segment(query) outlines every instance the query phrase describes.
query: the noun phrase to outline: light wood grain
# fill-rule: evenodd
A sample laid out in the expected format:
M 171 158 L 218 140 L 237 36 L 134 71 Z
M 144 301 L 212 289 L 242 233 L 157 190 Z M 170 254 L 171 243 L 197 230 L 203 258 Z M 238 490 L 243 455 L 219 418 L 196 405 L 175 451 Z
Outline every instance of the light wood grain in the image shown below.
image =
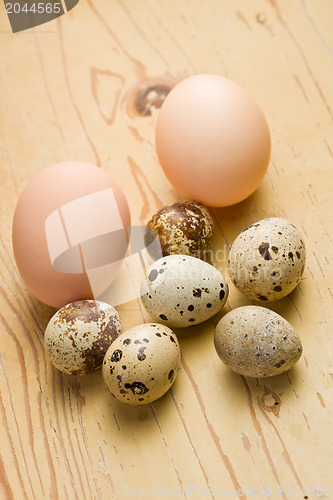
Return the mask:
M 284 492 L 282 498 L 305 498 L 309 493 L 301 488 L 330 488 L 333 499 L 332 464 L 333 347 L 332 343 L 333 255 L 332 171 L 333 163 L 333 5 L 331 0 L 209 0 L 81 0 L 77 7 L 64 16 L 39 28 L 12 35 L 2 2 L 0 6 L 0 183 L 1 195 L 0 292 L 0 440 L 0 491 L 4 499 L 118 499 L 131 489 L 153 488 L 188 489 L 183 498 L 202 498 L 209 488 L 225 489 L 225 498 L 251 498 L 278 498 L 279 487 L 299 488 L 299 495 Z M 160 83 L 171 85 L 185 77 L 200 72 L 218 73 L 236 80 L 254 96 L 267 116 L 272 136 L 272 158 L 266 177 L 257 192 L 238 206 L 213 210 L 216 228 L 212 246 L 217 268 L 226 270 L 226 252 L 217 252 L 228 247 L 243 227 L 265 216 L 284 216 L 301 229 L 307 244 L 307 266 L 301 283 L 290 296 L 270 306 L 293 324 L 302 338 L 304 354 L 297 366 L 284 375 L 264 380 L 245 378 L 233 374 L 217 359 L 212 340 L 214 325 L 221 316 L 185 331 L 178 330 L 183 356 L 178 378 L 169 393 L 151 405 L 137 408 L 121 405 L 106 392 L 100 372 L 80 377 L 64 376 L 44 360 L 43 331 L 54 310 L 32 298 L 17 273 L 11 246 L 11 222 L 18 196 L 32 176 L 49 164 L 70 159 L 84 160 L 101 166 L 117 179 L 129 199 L 133 224 L 144 224 L 156 209 L 181 198 L 159 168 L 154 148 L 154 131 L 158 110 L 148 106 L 146 117 L 134 112 L 133 101 L 139 88 Z M 138 300 L 119 307 L 126 329 L 149 319 Z M 249 303 L 232 285 L 226 310 Z

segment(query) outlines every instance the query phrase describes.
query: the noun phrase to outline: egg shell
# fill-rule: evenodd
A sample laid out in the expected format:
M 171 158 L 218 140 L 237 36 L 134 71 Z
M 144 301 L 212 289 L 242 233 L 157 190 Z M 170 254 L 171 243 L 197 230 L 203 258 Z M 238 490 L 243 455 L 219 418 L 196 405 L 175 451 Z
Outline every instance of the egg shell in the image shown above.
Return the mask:
M 132 327 L 115 340 L 106 353 L 102 371 L 105 384 L 113 396 L 122 402 L 133 405 L 142 405 L 150 403 L 164 395 L 172 385 L 176 377 L 181 357 L 180 347 L 176 336 L 172 330 L 161 324 L 148 323 Z
M 172 327 L 186 327 L 200 323 L 210 318 L 220 311 L 228 298 L 228 285 L 223 275 L 214 267 L 206 262 L 192 256 L 180 255 L 169 255 L 158 260 L 148 268 L 140 289 L 142 302 L 148 312 L 155 320 Z
M 286 220 L 272 217 L 261 220 L 249 226 L 240 233 L 234 241 L 229 252 L 228 267 L 230 276 L 233 283 L 239 290 L 249 298 L 262 301 L 274 301 L 282 298 L 289 294 L 298 284 L 304 271 L 306 256 L 305 244 L 299 231 L 293 224 Z
M 104 170 L 88 163 L 71 161 L 52 165 L 40 171 L 24 189 L 17 203 L 13 221 L 13 247 L 16 263 L 21 276 L 27 287 L 34 296 L 46 304 L 58 308 L 76 300 L 96 298 L 107 289 L 120 266 L 121 260 L 126 255 L 128 240 L 127 231 L 131 223 L 129 208 L 125 196 L 117 182 Z
M 78 375 L 87 374 L 99 368 L 102 364 L 105 353 L 110 345 L 123 331 L 121 319 L 117 311 L 110 305 L 100 301 L 90 300 L 84 300 L 68 304 L 56 312 L 49 322 L 45 331 L 44 344 L 46 356 L 56 368 L 67 374 Z
M 238 374 L 251 377 L 266 377 L 280 374 L 288 370 L 298 361 L 302 354 L 301 340 L 293 327 L 285 319 L 275 312 L 260 306 L 243 306 L 228 312 L 218 323 L 215 330 L 214 342 L 217 353 L 222 361 L 230 368 Z
M 240 202 L 254 192 L 263 178 L 269 163 L 271 147 L 269 128 L 263 113 L 251 95 L 237 83 L 219 75 L 200 74 L 189 77 L 177 84 L 166 97 L 159 112 L 156 128 L 156 151 L 164 173 L 176 189 L 188 198 L 208 206 L 227 206 Z
M 208 209 L 199 204 L 192 201 L 183 201 L 171 204 L 157 211 L 147 224 L 147 230 L 145 236 L 146 247 L 150 250 L 152 241 L 156 238 L 159 244 L 155 254 L 149 250 L 153 257 L 161 258 L 161 253 L 157 253 L 161 251 L 163 256 L 174 254 L 192 255 L 198 257 L 204 256 L 204 252 L 208 247 L 212 237 L 214 225 L 213 221 Z

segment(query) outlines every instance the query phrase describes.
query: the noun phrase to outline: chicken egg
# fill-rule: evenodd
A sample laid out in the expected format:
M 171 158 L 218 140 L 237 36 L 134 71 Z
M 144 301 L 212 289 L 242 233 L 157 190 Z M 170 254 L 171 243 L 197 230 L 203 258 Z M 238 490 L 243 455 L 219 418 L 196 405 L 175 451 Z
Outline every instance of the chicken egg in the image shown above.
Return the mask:
M 36 298 L 49 305 L 59 308 L 70 302 L 83 299 L 96 298 L 106 290 L 112 281 L 127 251 L 130 216 L 128 204 L 124 194 L 115 180 L 105 171 L 91 164 L 71 161 L 49 166 L 38 173 L 25 188 L 18 201 L 13 219 L 13 247 L 16 263 L 21 276 L 27 287 Z
M 240 202 L 254 192 L 264 177 L 270 158 L 271 145 L 269 129 L 263 113 L 253 98 L 240 85 L 222 76 L 209 74 L 199 74 L 183 80 L 172 89 L 165 99 L 159 112 L 156 128 L 156 151 L 164 173 L 177 190 L 188 198 L 208 206 L 227 206 Z

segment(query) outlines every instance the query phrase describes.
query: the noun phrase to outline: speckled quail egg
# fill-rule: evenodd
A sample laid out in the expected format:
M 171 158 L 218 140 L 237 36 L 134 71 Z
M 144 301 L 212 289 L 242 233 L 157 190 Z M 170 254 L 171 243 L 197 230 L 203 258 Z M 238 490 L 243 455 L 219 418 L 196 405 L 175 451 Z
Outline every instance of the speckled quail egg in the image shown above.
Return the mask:
M 298 284 L 303 273 L 305 265 L 306 254 L 304 241 L 298 229 L 288 221 L 280 218 L 266 218 L 246 228 L 237 237 L 231 247 L 229 254 L 229 273 L 232 281 L 237 288 L 249 298 L 264 301 L 274 301 L 282 298 L 289 294 Z
M 157 211 L 150 220 L 147 225 L 145 236 L 145 244 L 150 254 L 155 258 L 172 254 L 178 254 L 191 255 L 199 257 L 203 257 L 205 251 L 208 247 L 212 237 L 214 227 L 212 218 L 207 208 L 193 201 L 181 201 L 167 206 Z
M 90 373 L 102 365 L 104 356 L 109 346 L 123 332 L 122 323 L 119 314 L 111 305 L 96 300 L 83 300 L 67 304 L 56 312 L 49 322 L 45 331 L 44 344 L 46 355 L 53 365 L 64 373 L 79 375 Z
M 131 328 L 118 337 L 109 348 L 104 359 L 102 371 L 105 384 L 113 396 L 122 402 L 133 405 L 142 405 L 150 403 L 164 395 L 172 385 L 176 377 L 180 362 L 181 354 L 177 338 L 173 331 L 164 325 L 153 323 L 146 323 Z
M 224 306 L 228 296 L 228 285 L 223 275 L 214 267 L 206 262 L 192 256 L 180 255 L 169 255 L 158 260 L 147 269 L 146 274 L 141 283 L 140 293 L 143 304 L 147 311 L 155 320 L 172 327 L 186 327 L 200 323 L 212 317 Z
M 236 373 L 246 376 L 255 377 L 266 377 L 281 374 L 293 366 L 300 359 L 302 352 L 302 347 L 300 338 L 294 329 L 285 319 L 275 312 L 260 306 L 243 306 L 228 312 L 219 322 L 216 327 L 214 341 L 217 353 L 223 362 Z

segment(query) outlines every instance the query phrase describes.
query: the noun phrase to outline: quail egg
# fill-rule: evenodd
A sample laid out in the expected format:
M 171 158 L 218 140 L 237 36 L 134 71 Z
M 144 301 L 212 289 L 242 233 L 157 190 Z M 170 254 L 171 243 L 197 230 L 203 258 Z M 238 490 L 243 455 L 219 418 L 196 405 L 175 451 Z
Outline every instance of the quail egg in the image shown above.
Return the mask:
M 110 345 L 123 331 L 122 324 L 119 314 L 111 305 L 96 300 L 83 300 L 67 304 L 56 312 L 49 322 L 45 331 L 44 343 L 46 355 L 53 365 L 64 373 L 76 375 L 87 374 L 99 368 L 102 364 L 105 353 Z
M 206 262 L 194 257 L 185 255 L 169 255 L 158 260 L 147 269 L 145 277 L 142 281 L 140 290 L 142 303 L 148 312 L 155 320 L 172 327 L 186 327 L 200 323 L 210 318 L 221 310 L 228 297 L 228 285 L 223 275 L 214 267 Z
M 145 245 L 154 259 L 171 254 L 181 254 L 202 257 L 205 251 L 208 247 L 212 237 L 214 227 L 212 218 L 207 208 L 193 201 L 181 201 L 167 206 L 157 211 L 150 220 L 147 225 L 145 236 Z
M 260 306 L 243 306 L 228 312 L 218 323 L 215 330 L 214 342 L 217 353 L 221 360 L 230 368 L 238 374 L 251 377 L 266 377 L 281 374 L 293 366 L 300 359 L 302 352 L 302 346 L 300 338 L 292 326 L 285 319 L 275 312 Z
M 125 332 L 115 340 L 106 353 L 102 370 L 104 381 L 108 389 L 115 398 L 125 403 L 133 405 L 142 405 L 150 403 L 164 395 L 172 385 L 176 377 L 181 357 L 180 347 L 176 336 L 173 331 L 164 325 L 153 323 L 147 323 L 133 327 Z
M 240 233 L 232 244 L 229 254 L 229 274 L 234 285 L 250 299 L 265 301 L 274 301 L 282 298 L 289 294 L 298 284 L 304 271 L 306 255 L 305 245 L 299 230 L 289 221 L 279 218 L 267 218 L 249 226 Z

